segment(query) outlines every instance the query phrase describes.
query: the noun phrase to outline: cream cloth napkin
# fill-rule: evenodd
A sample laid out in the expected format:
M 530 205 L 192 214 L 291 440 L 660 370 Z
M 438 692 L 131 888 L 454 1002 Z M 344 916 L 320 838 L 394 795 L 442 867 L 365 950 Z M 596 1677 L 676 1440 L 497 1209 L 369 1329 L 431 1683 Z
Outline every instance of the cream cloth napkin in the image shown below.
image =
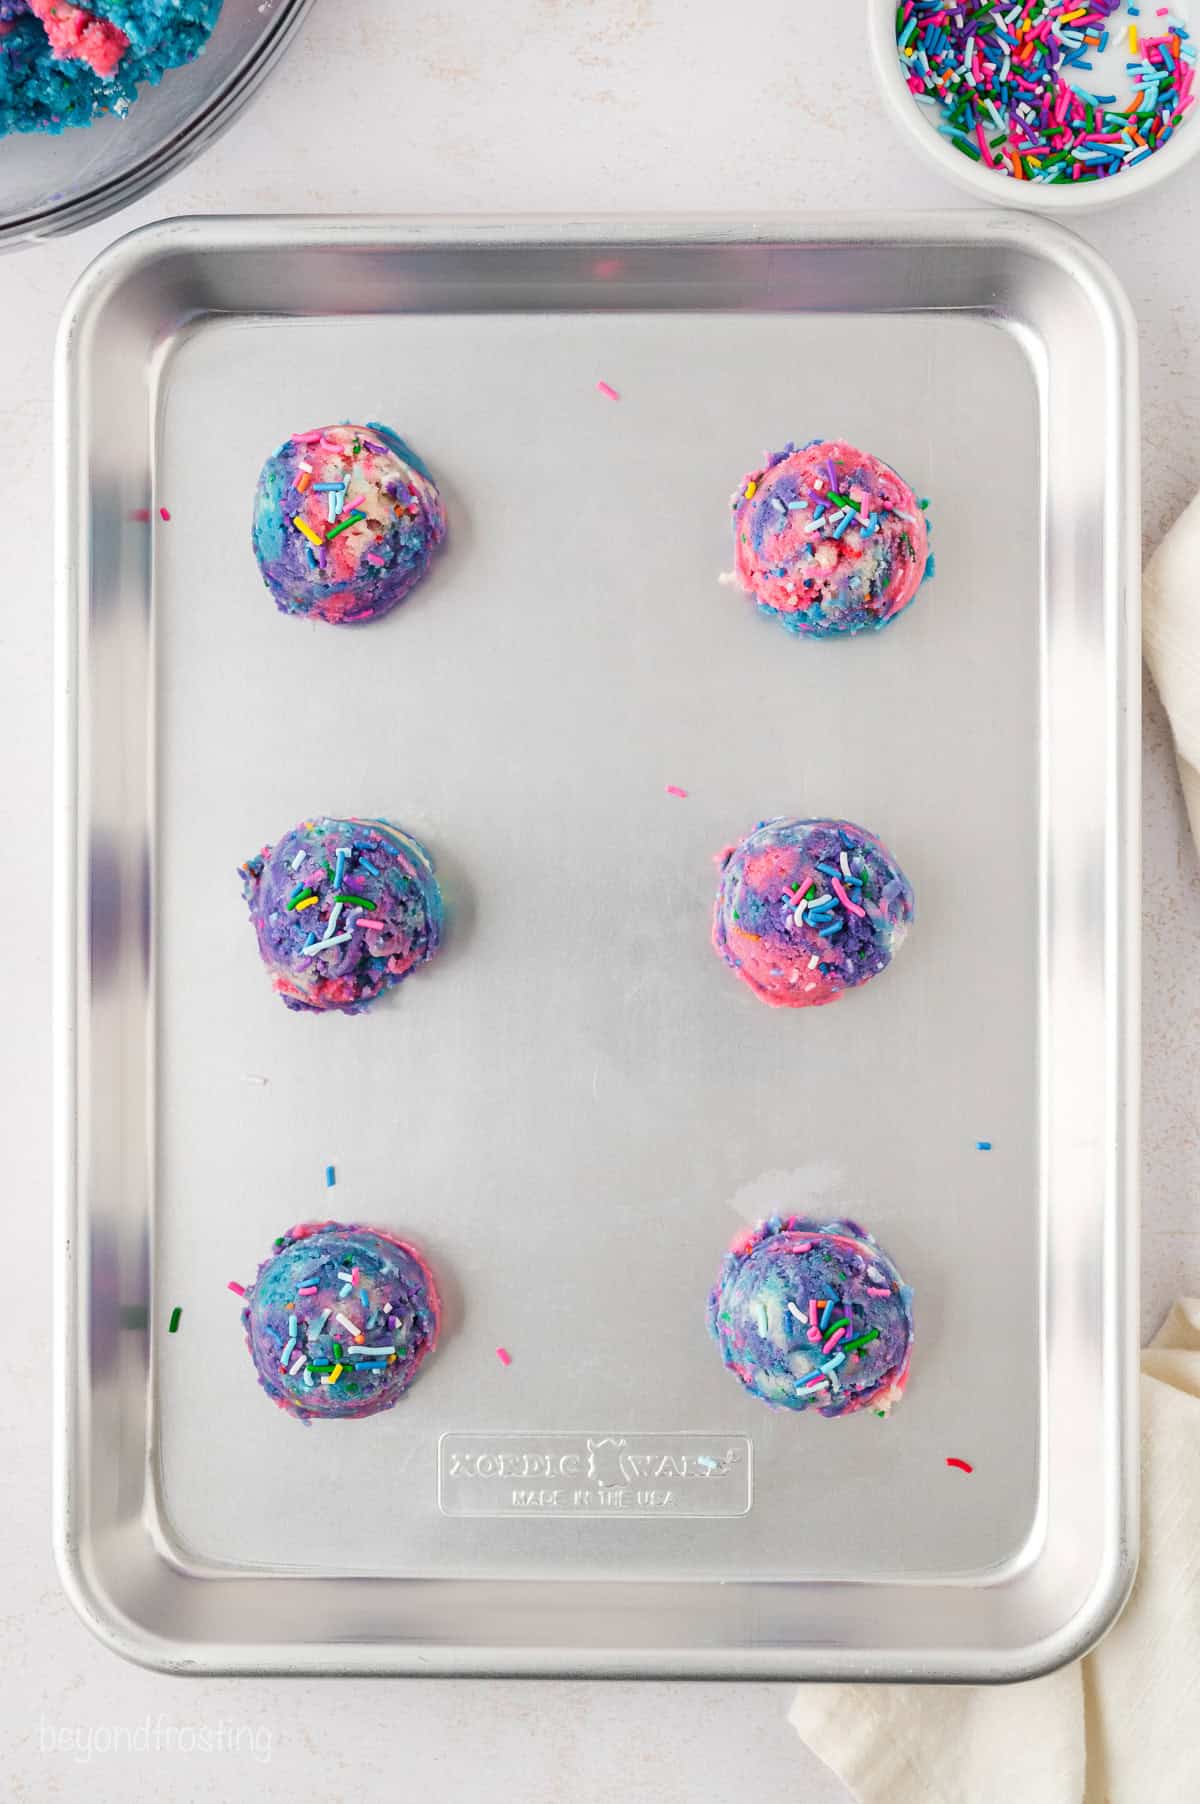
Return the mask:
M 1200 1299 L 1179 1300 L 1141 1362 L 1142 1546 L 1138 1575 L 1130 1601 L 1111 1633 L 1085 1659 L 1042 1679 L 1000 1687 L 814 1685 L 800 1688 L 789 1717 L 802 1739 L 838 1774 L 862 1804 L 1194 1804 L 1200 1797 Z
M 1146 660 L 1172 725 L 1183 791 L 1196 844 L 1200 847 L 1200 581 L 1200 498 L 1196 497 L 1163 541 L 1145 572 L 1143 594 L 1143 647 Z M 1194 1794 L 1200 1798 L 1200 1780 Z

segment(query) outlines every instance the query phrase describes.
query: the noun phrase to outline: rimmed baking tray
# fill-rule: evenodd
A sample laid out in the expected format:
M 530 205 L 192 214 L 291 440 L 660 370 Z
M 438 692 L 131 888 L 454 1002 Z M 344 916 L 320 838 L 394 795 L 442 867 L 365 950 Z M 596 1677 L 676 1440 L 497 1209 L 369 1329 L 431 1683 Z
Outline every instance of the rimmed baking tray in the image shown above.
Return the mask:
M 1134 328 L 1112 277 L 1081 242 L 1035 221 L 994 214 L 673 223 L 182 220 L 134 234 L 95 263 L 69 303 L 59 343 L 60 705 L 57 1544 L 64 1581 L 83 1617 L 118 1651 L 168 1670 L 1017 1679 L 1080 1654 L 1120 1608 L 1135 1562 L 1134 1282 L 1137 544 Z M 797 1420 L 743 1394 L 705 1339 L 703 1300 L 732 1233 L 777 1206 L 865 1219 L 915 1286 L 917 1342 L 909 1395 L 891 1419 Z M 279 1231 L 324 1213 L 400 1230 L 427 1251 L 448 1293 L 445 1341 L 402 1407 L 369 1422 L 300 1429 L 254 1386 L 227 1280 L 246 1280 Z M 930 497 L 937 577 L 886 633 L 841 644 L 795 642 L 715 579 L 730 559 L 728 493 L 764 448 L 824 433 L 869 446 Z M 452 922 L 444 956 L 362 1019 L 294 1018 L 268 992 L 234 870 L 256 847 L 313 811 L 387 815 L 436 853 Z M 384 623 L 344 632 L 277 616 L 248 550 L 248 501 L 261 458 L 288 432 L 337 418 L 383 419 L 415 443 L 444 486 L 452 533 L 430 579 Z M 918 924 L 887 975 L 825 1011 L 764 1010 L 708 947 L 715 853 L 765 815 L 840 814 L 878 830 L 914 880 Z

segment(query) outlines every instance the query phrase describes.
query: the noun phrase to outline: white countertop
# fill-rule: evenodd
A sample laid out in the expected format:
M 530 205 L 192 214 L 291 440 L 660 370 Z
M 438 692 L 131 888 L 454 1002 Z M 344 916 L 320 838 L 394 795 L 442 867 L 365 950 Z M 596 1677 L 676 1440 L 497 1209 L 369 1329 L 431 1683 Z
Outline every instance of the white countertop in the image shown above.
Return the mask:
M 861 29 L 866 0 L 759 0 L 749 31 L 732 6 L 699 0 L 325 0 L 264 92 L 214 149 L 146 202 L 97 229 L 0 260 L 0 424 L 9 449 L 3 481 L 3 607 L 0 613 L 0 823 L 11 903 L 34 868 L 24 937 L 8 949 L 9 1003 L 0 1045 L 0 1114 L 8 1177 L 8 1274 L 22 1271 L 20 1319 L 11 1318 L 0 1404 L 0 1795 L 7 1799 L 287 1801 L 436 1796 L 498 1804 L 686 1804 L 701 1799 L 804 1797 L 808 1804 L 843 1804 L 848 1794 L 786 1727 L 787 1685 L 175 1680 L 131 1668 L 90 1639 L 58 1587 L 48 1534 L 49 1277 L 39 1318 L 36 1274 L 49 1264 L 49 902 L 49 864 L 51 645 L 51 352 L 59 308 L 80 270 L 114 236 L 160 216 L 198 212 L 653 212 L 956 207 L 963 203 L 891 130 L 876 103 Z M 1153 1330 L 1176 1292 L 1200 1290 L 1200 881 L 1160 707 L 1149 693 L 1145 703 L 1144 1330 Z M 1084 218 L 1080 229 L 1113 264 L 1133 300 L 1143 339 L 1145 545 L 1151 550 L 1200 481 L 1200 164 L 1146 202 Z M 115 1730 L 138 1751 L 104 1752 Z M 215 1751 L 193 1747 L 206 1727 Z

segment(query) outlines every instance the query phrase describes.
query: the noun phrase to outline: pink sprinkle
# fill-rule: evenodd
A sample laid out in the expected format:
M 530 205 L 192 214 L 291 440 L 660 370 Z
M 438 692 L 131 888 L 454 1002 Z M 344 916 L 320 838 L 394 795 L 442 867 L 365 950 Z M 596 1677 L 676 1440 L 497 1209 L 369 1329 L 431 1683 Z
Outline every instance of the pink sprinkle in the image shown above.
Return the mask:
M 299 1287 L 298 1292 L 299 1295 L 305 1295 L 316 1294 L 318 1290 L 318 1286 L 314 1285 Z
M 666 792 L 670 795 L 684 799 L 688 797 L 688 791 L 680 787 L 673 785 L 666 785 Z
M 851 913 L 860 917 L 865 917 L 866 912 L 864 908 L 852 901 L 839 878 L 833 878 L 831 885 L 835 894 L 842 903 Z
M 805 1388 L 815 1389 L 827 1386 L 830 1382 L 827 1376 L 821 1374 L 817 1374 L 807 1381 Z
M 610 385 L 606 382 L 600 380 L 596 385 L 599 392 L 607 398 L 616 401 L 620 399 L 618 392 Z
M 227 1287 L 231 1291 L 240 1296 L 245 1296 L 246 1290 L 244 1286 L 235 1281 L 229 1281 Z
M 171 519 L 171 515 L 169 511 L 166 507 L 160 507 L 159 512 L 161 519 L 165 522 L 169 522 Z
M 359 1285 L 361 1280 L 360 1268 L 356 1266 L 352 1268 L 351 1278 L 354 1285 Z
M 507 1367 L 512 1363 L 511 1354 L 503 1347 L 496 1348 L 496 1355 L 503 1365 Z
M 885 1298 L 890 1297 L 891 1293 L 889 1289 L 885 1288 L 880 1288 L 866 1287 L 866 1294 L 873 1297 L 880 1297 Z
M 384 930 L 390 926 L 390 922 L 376 917 L 361 918 L 359 924 L 367 929 L 374 930 Z
M 830 1337 L 825 1343 L 822 1349 L 823 1354 L 827 1354 L 835 1347 L 837 1343 L 845 1335 L 845 1327 L 839 1327 Z

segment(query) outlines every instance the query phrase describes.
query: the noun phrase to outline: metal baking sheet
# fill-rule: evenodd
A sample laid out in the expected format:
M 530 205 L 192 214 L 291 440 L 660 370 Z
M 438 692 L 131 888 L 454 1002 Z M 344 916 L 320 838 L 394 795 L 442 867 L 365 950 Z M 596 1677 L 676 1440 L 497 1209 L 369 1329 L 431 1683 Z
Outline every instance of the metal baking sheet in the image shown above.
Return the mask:
M 65 1583 L 84 1617 L 119 1651 L 168 1670 L 1021 1678 L 1081 1653 L 1119 1609 L 1135 1562 L 1133 1324 L 1136 768 L 1135 363 L 1128 306 L 1089 249 L 1039 222 L 996 214 L 658 224 L 186 220 L 135 233 L 95 264 L 70 303 L 60 338 L 61 704 L 58 1547 Z M 917 1338 L 909 1395 L 890 1421 L 794 1419 L 743 1394 L 705 1339 L 704 1298 L 739 1222 L 806 1206 L 866 1220 L 915 1287 Z M 763 449 L 826 432 L 870 446 L 930 497 L 938 576 L 901 624 L 848 644 L 795 642 L 716 580 L 730 561 L 728 493 Z M 277 1232 L 326 1213 L 398 1229 L 427 1251 L 447 1294 L 445 1340 L 402 1407 L 365 1423 L 300 1429 L 254 1386 L 227 1280 L 249 1278 Z M 314 810 L 394 817 L 434 849 L 452 922 L 439 962 L 361 1019 L 296 1018 L 278 1004 L 259 965 L 234 870 L 246 854 Z M 263 455 L 290 431 L 343 417 L 388 421 L 419 447 L 444 487 L 452 535 L 430 578 L 385 623 L 347 633 L 278 616 L 248 550 L 249 498 Z M 841 814 L 879 831 L 915 882 L 918 924 L 888 975 L 830 1010 L 768 1011 L 716 960 L 707 941 L 717 852 L 765 815 Z

